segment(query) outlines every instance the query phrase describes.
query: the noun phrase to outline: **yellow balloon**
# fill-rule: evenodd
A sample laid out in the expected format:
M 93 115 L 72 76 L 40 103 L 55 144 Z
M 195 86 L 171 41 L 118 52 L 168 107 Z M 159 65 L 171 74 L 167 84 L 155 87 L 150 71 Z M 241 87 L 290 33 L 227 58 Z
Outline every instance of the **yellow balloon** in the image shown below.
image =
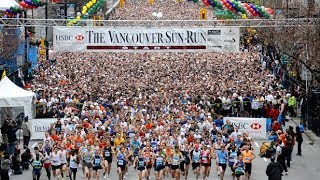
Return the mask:
M 89 9 L 91 7 L 88 2 L 86 5 L 86 7 Z
M 86 13 L 86 11 L 84 10 L 82 10 L 82 14 L 85 15 Z
M 96 4 L 96 0 L 92 0 L 93 5 L 95 2 Z
M 77 23 L 77 19 L 73 19 L 72 21 L 73 23 Z
M 77 16 L 76 19 L 79 20 L 82 18 L 79 16 Z
M 83 10 L 87 10 L 88 8 L 85 6 L 83 6 Z
M 90 8 L 91 6 L 92 8 L 93 3 L 91 0 L 88 4 Z
M 242 19 L 247 19 L 247 15 L 246 14 L 242 14 Z

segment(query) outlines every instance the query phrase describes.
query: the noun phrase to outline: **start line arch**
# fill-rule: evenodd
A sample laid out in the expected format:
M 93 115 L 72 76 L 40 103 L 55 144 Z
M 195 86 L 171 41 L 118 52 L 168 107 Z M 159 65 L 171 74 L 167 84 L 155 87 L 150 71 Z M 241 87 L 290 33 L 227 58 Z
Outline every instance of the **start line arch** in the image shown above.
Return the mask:
M 320 23 L 320 18 L 293 18 L 291 19 L 252 19 L 218 20 L 94 20 L 79 20 L 79 26 L 81 27 L 92 26 L 93 22 L 102 26 L 109 27 L 241 27 L 286 27 L 309 26 L 313 26 Z M 0 18 L 0 26 L 11 26 L 15 27 L 19 26 L 30 27 L 42 27 L 65 26 L 68 24 L 68 20 L 64 19 L 41 19 L 19 18 L 21 19 L 13 18 Z

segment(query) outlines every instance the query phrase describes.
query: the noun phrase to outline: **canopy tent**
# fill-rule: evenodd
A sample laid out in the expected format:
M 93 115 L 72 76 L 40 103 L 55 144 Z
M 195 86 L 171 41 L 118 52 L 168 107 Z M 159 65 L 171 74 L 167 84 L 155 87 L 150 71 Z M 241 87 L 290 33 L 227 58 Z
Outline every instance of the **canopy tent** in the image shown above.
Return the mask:
M 19 87 L 12 82 L 9 78 L 5 76 L 0 82 L 0 109 L 6 107 L 6 108 L 11 107 L 13 108 L 18 107 L 23 107 L 25 116 L 28 116 L 30 120 L 31 119 L 33 118 L 33 98 L 35 97 L 35 93 L 30 91 L 25 90 Z
M 1 0 L 0 7 L 0 11 L 7 11 L 5 10 L 11 7 L 11 6 L 20 5 L 14 0 Z

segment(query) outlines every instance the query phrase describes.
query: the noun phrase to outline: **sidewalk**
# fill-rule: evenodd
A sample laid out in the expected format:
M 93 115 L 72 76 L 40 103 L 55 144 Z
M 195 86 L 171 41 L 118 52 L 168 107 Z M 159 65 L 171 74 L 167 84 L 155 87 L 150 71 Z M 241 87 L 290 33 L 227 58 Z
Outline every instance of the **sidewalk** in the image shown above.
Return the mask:
M 319 147 L 320 147 L 320 138 L 319 136 L 315 136 L 317 135 L 312 131 L 308 129 L 307 128 L 303 134 L 304 141 L 311 145 L 315 145 Z M 300 123 L 301 119 L 297 117 L 295 118 L 293 118 L 289 117 L 288 120 L 289 118 L 289 123 L 292 122 L 296 125 L 294 126 L 300 125 Z

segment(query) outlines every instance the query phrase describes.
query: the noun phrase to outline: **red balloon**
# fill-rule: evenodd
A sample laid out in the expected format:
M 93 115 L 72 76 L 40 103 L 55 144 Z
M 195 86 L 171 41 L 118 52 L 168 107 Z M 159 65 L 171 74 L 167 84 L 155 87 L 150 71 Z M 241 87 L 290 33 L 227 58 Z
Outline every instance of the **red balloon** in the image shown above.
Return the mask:
M 20 4 L 20 6 L 24 7 L 25 9 L 27 5 L 24 1 L 21 1 Z

